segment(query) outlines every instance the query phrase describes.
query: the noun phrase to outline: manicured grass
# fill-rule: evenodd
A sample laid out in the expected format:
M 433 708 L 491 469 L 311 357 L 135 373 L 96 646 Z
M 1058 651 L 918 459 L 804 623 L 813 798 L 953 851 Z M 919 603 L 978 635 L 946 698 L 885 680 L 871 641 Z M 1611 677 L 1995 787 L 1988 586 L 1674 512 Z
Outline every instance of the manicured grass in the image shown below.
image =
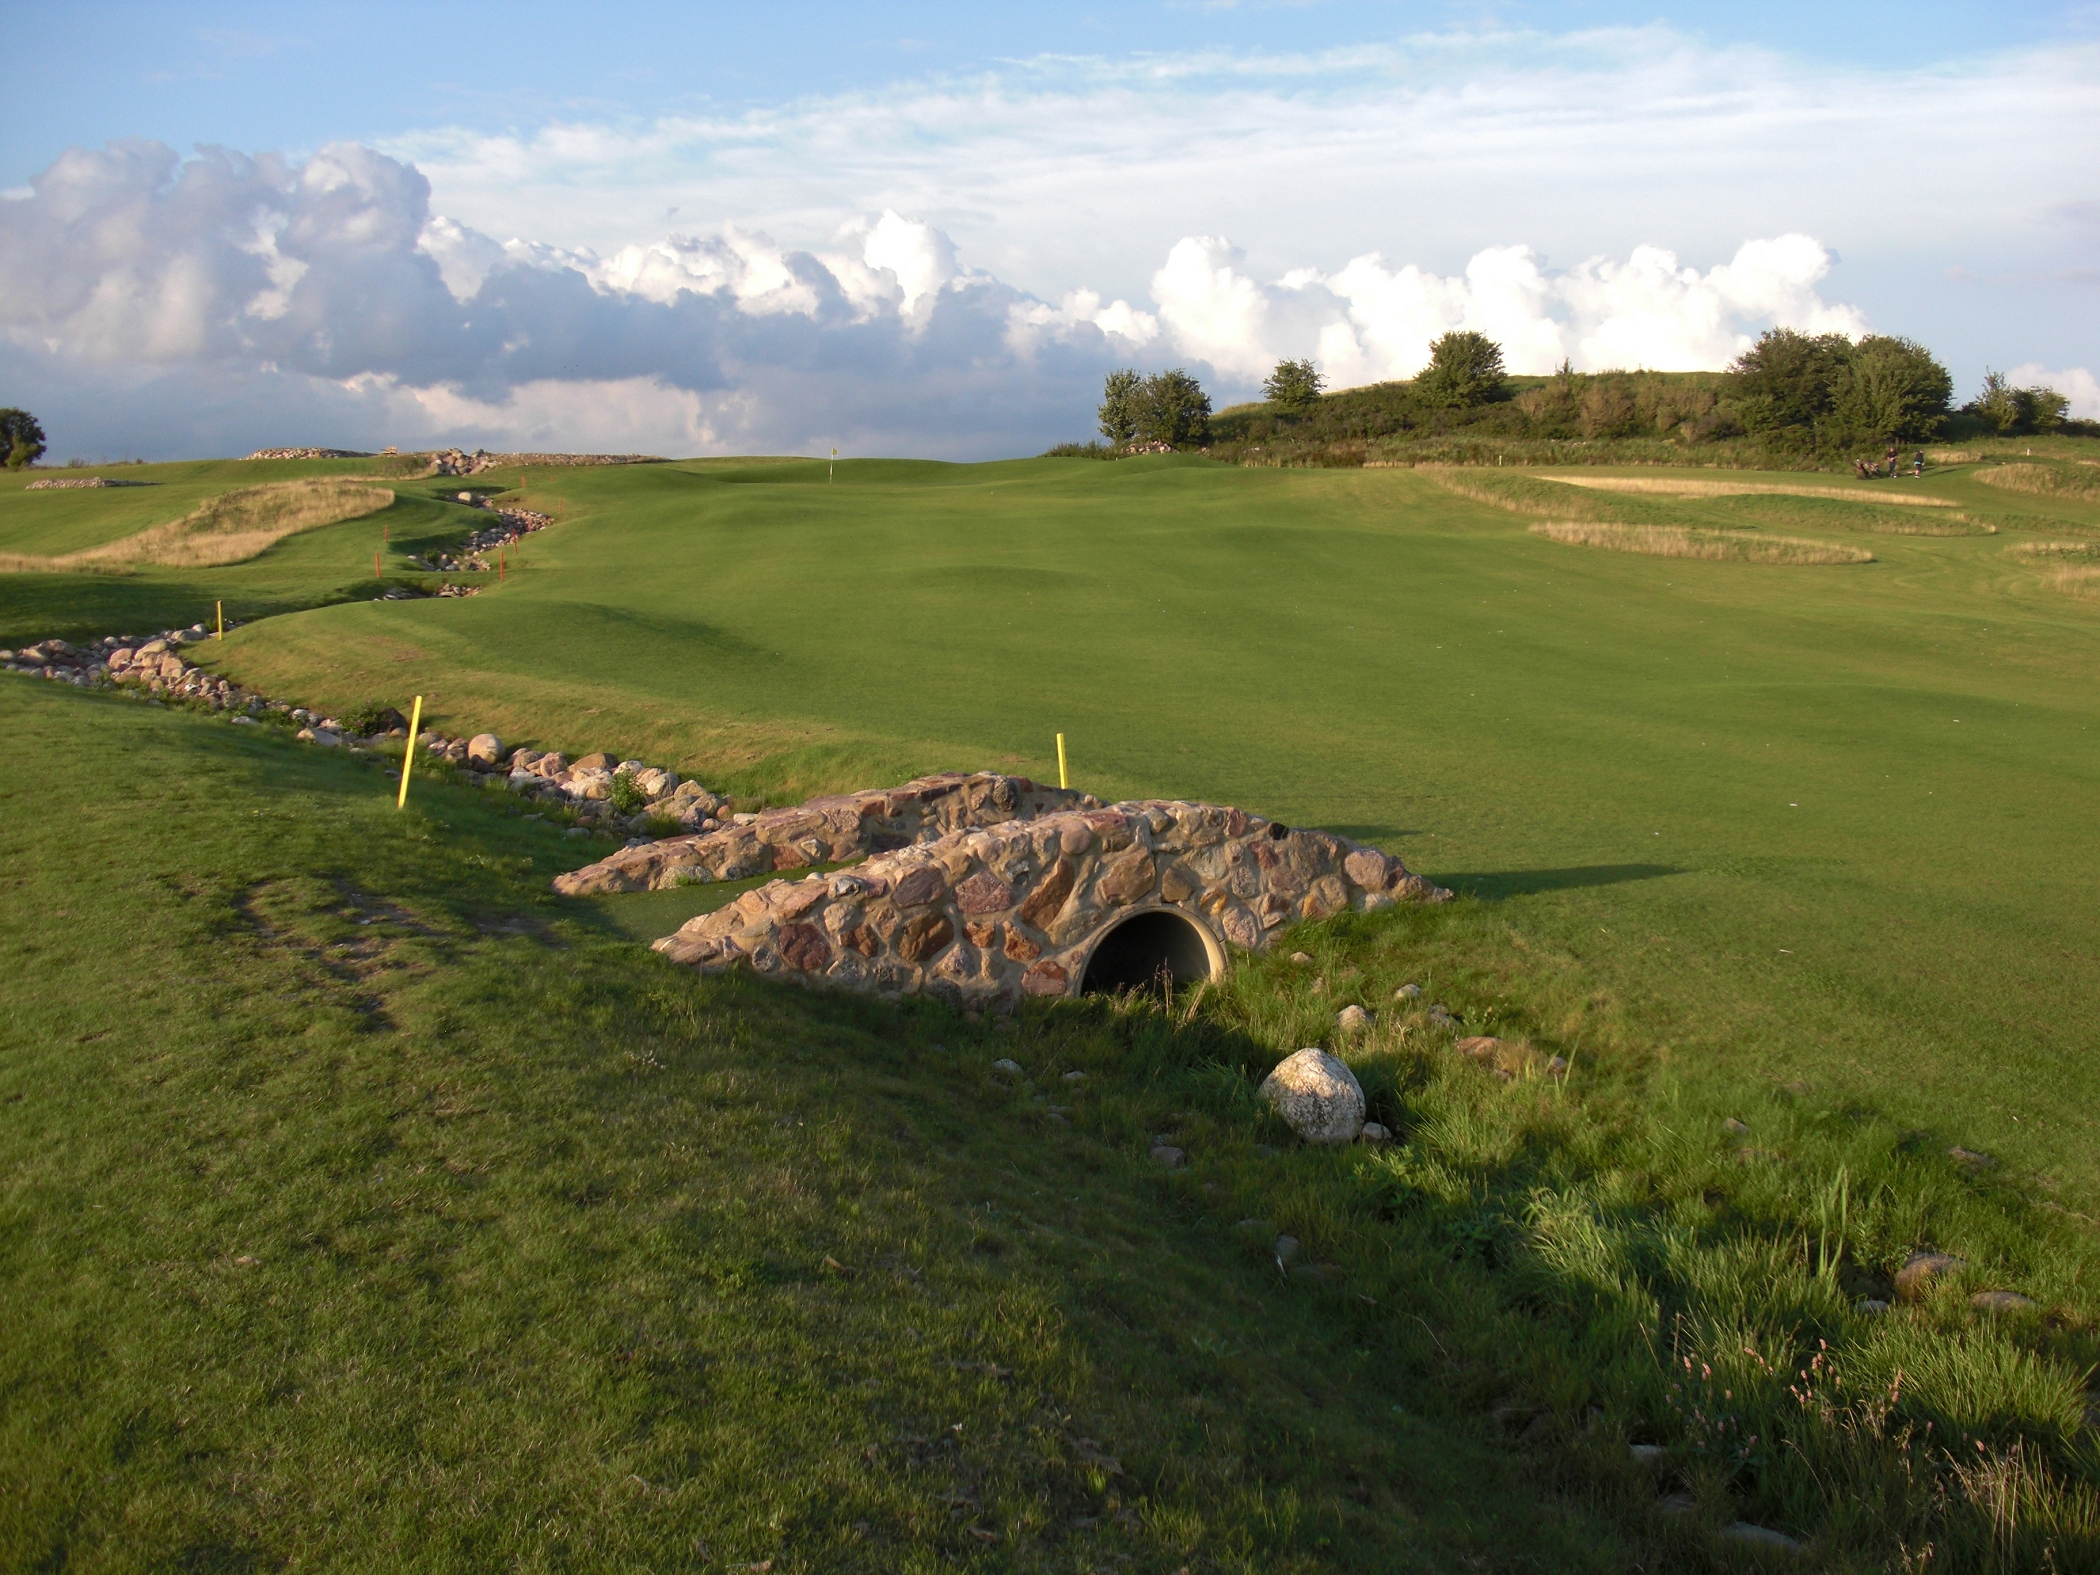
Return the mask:
M 391 584 L 434 585 L 440 577 L 407 572 L 405 558 L 459 538 L 487 521 L 487 516 L 439 498 L 448 489 L 427 478 L 386 482 L 398 492 L 395 505 L 378 513 L 289 537 L 247 562 L 197 569 L 145 567 L 123 572 L 31 572 L 0 574 L 0 644 L 19 644 L 53 635 L 78 640 L 114 633 L 145 633 L 214 619 L 216 602 L 224 601 L 227 619 L 243 621 L 352 599 L 367 600 Z M 377 474 L 377 461 L 198 462 L 114 468 L 107 475 L 155 482 L 150 487 L 26 492 L 29 473 L 0 478 L 0 551 L 56 555 L 86 550 L 180 518 L 205 500 L 258 484 L 309 477 Z M 387 579 L 374 577 L 373 553 L 381 551 Z
M 0 833 L 9 1011 L 0 1050 L 0 1460 L 0 1563 L 12 1567 L 669 1567 L 1296 1570 L 1747 1568 L 1712 1532 L 1742 1516 L 1813 1539 L 1812 1569 L 1878 1569 L 1930 1543 L 1936 1569 L 2083 1568 L 2100 1552 L 2100 1471 L 2080 1389 L 2094 1362 L 2091 1231 L 1841 1095 L 1732 1086 L 1642 1040 L 1633 1014 L 1508 903 L 1475 899 L 1304 928 L 1220 985 L 1167 1003 L 1038 1003 L 1010 1025 L 677 969 L 617 936 L 606 905 L 555 900 L 545 882 L 577 843 L 427 769 L 397 815 L 383 764 L 124 699 L 20 680 L 0 685 L 0 724 L 28 757 L 64 762 L 61 784 L 153 783 L 151 796 L 80 790 L 52 816 L 46 783 L 11 778 Z M 1325 1040 L 1350 1057 L 1394 1146 L 1306 1150 L 1258 1102 L 1257 1080 L 1291 1046 Z M 1576 1063 L 1500 1084 L 1393 994 L 1410 980 L 1481 1028 Z M 1920 1245 L 1967 1261 L 1935 1295 L 1876 1317 L 1854 1311 Z M 2038 1305 L 1996 1318 L 1969 1310 L 1968 1292 L 2009 1287 Z M 1332 1040 L 1343 1002 L 1379 1011 L 1367 1035 Z M 1629 1440 L 1665 1446 L 1652 1470 L 1629 1459 Z
M 1143 792 L 1225 801 L 1375 839 L 1446 884 L 1498 898 L 1542 942 L 1580 959 L 1674 1061 L 1735 1088 L 1807 1081 L 2004 1160 L 2090 1214 L 2100 1196 L 2096 887 L 2100 856 L 2076 820 L 2100 770 L 2096 613 L 2010 551 L 2028 521 L 2057 534 L 2100 510 L 1980 485 L 1958 468 L 1915 483 L 1829 483 L 1875 500 L 1891 485 L 1921 487 L 2002 534 L 1945 539 L 1873 534 L 1874 564 L 1837 568 L 1671 561 L 1572 549 L 1526 535 L 1526 520 L 1399 471 L 1244 471 L 1170 458 L 956 466 L 895 462 L 754 464 L 572 472 L 544 484 L 569 519 L 525 544 L 509 583 L 469 602 L 332 606 L 244 629 L 218 656 L 237 677 L 328 706 L 428 696 L 438 721 L 565 749 L 614 747 L 677 765 L 748 799 L 895 781 L 929 768 L 997 765 L 1050 776 L 1052 735 L 1066 732 L 1079 784 L 1109 796 Z M 1741 526 L 1751 505 L 1553 489 L 1629 521 Z M 1808 499 L 1774 498 L 1789 534 Z
M 0 684 L 0 722 L 20 757 L 52 763 L 2 788 L 0 942 L 10 986 L 0 1040 L 0 1565 L 9 1568 L 773 1568 L 778 1571 L 979 1569 L 1440 1570 L 1469 1566 L 1607 1570 L 1704 1537 L 1587 1489 L 1560 1496 L 1480 1413 L 1491 1367 L 1462 1387 L 1438 1381 L 1431 1335 L 1321 1280 L 1288 1279 L 1234 1221 L 1244 1201 L 1147 1159 L 1145 1132 L 1179 1123 L 1193 1151 L 1265 1167 L 1260 1203 L 1287 1219 L 1292 1175 L 1318 1177 L 1329 1156 L 1259 1157 L 1202 1037 L 1094 1006 L 1002 1033 L 948 1015 L 693 976 L 612 935 L 545 885 L 568 847 L 497 799 L 425 782 L 398 817 L 378 765 L 141 704 L 14 680 Z M 1002 1054 L 1026 1061 L 1034 1086 L 1013 1087 L 989 1067 Z

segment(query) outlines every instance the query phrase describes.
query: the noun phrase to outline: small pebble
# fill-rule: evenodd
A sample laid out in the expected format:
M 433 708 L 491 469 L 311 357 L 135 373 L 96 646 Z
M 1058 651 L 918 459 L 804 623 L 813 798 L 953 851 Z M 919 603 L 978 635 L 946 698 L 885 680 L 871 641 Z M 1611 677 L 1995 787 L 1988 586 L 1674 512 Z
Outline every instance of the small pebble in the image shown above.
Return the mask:
M 1424 992 L 1421 986 L 1411 983 L 1405 983 L 1395 993 L 1395 1000 L 1412 1000 L 1419 999 Z
M 1005 1076 L 1019 1076 L 1023 1074 L 1023 1069 L 1020 1064 L 1009 1058 L 1002 1058 L 992 1063 L 992 1070 Z
M 1747 1124 L 1736 1118 L 1731 1117 L 1724 1120 L 1722 1124 L 1724 1132 L 1736 1136 L 1748 1135 L 1750 1129 Z
M 1359 1033 L 1369 1028 L 1373 1020 L 1370 1013 L 1360 1006 L 1352 1004 L 1342 1008 L 1337 1018 L 1337 1026 L 1343 1033 Z
M 2016 1292 L 2005 1290 L 1977 1292 L 1971 1299 L 1971 1306 L 1978 1311 L 1993 1313 L 2008 1313 L 2033 1308 L 2036 1304 L 2032 1299 Z
M 1165 1168 L 1170 1169 L 1180 1168 L 1186 1157 L 1182 1148 L 1167 1144 L 1155 1145 L 1151 1150 L 1151 1158 Z
M 1310 955 L 1298 950 L 1290 955 L 1289 961 L 1299 966 L 1310 966 L 1314 960 Z
M 1382 1143 L 1390 1140 L 1391 1136 L 1389 1129 L 1379 1123 L 1366 1121 L 1360 1135 L 1360 1141 L 1371 1143 Z
M 1874 1298 L 1864 1298 L 1855 1303 L 1854 1311 L 1860 1315 L 1873 1316 L 1887 1312 L 1890 1304 L 1885 1300 Z
M 1062 1079 L 1068 1083 L 1076 1084 L 1084 1081 L 1086 1076 L 1084 1072 L 1075 1070 L 1063 1074 Z
M 1272 1246 L 1272 1252 L 1278 1262 L 1287 1264 L 1297 1256 L 1301 1248 L 1301 1244 L 1297 1237 L 1285 1234 L 1278 1236 Z

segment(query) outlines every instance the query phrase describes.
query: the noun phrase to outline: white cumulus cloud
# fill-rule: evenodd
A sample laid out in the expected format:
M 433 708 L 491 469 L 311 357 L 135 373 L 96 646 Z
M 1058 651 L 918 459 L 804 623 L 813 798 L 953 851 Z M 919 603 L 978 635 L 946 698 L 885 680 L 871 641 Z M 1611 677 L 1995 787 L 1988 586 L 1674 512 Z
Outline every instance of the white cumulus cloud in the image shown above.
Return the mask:
M 211 411 L 222 449 L 285 442 L 651 447 L 687 452 L 826 447 L 969 456 L 1026 451 L 1089 432 L 1102 373 L 1117 365 L 1189 365 L 1222 401 L 1249 394 L 1280 357 L 1315 357 L 1336 386 L 1413 375 L 1439 332 L 1472 327 L 1503 342 L 1512 369 L 1722 366 L 1770 324 L 1859 333 L 1866 319 L 1820 294 L 1831 254 L 1804 234 L 1748 242 L 1705 270 L 1652 245 L 1555 269 L 1526 245 L 1488 246 L 1451 275 L 1366 252 L 1329 269 L 1311 258 L 1265 278 L 1228 239 L 1194 234 L 1173 242 L 1150 274 L 1150 301 L 1113 298 L 1081 279 L 1047 299 L 969 265 L 941 227 L 892 207 L 847 218 L 815 249 L 797 249 L 742 223 L 594 251 L 541 239 L 496 237 L 432 209 L 429 183 L 414 166 L 357 144 L 329 146 L 301 164 L 214 150 L 187 160 L 154 143 L 70 150 L 0 210 L 0 369 L 52 414 L 55 445 L 160 453 Z M 139 423 L 140 401 L 154 387 L 188 403 L 181 420 Z M 327 430 L 285 431 L 298 411 Z
M 2016 387 L 2047 387 L 2064 394 L 2069 401 L 2068 414 L 2076 419 L 2100 419 L 2100 381 L 2093 372 L 2083 367 L 2052 371 L 2037 363 L 2027 363 L 2012 369 L 2006 376 Z

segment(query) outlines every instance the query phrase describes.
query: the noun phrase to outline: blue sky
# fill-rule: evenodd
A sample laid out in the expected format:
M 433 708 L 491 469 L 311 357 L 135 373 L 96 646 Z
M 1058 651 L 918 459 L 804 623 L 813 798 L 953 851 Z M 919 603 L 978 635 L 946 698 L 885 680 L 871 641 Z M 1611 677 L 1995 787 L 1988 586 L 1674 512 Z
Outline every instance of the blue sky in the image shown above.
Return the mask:
M 1939 350 L 1966 389 L 1988 364 L 2055 382 L 2100 415 L 2100 11 L 2094 5 L 1168 4 L 1088 7 L 217 5 L 82 3 L 14 15 L 0 136 L 0 403 L 29 403 L 87 453 L 225 451 L 255 442 L 503 442 L 991 454 L 1086 434 L 1091 393 L 1106 365 L 1190 363 L 1224 399 L 1246 392 L 1276 355 L 1315 354 L 1338 383 L 1408 374 L 1434 330 L 1463 323 L 1503 336 L 1518 363 L 1713 365 L 1770 322 L 1913 334 Z

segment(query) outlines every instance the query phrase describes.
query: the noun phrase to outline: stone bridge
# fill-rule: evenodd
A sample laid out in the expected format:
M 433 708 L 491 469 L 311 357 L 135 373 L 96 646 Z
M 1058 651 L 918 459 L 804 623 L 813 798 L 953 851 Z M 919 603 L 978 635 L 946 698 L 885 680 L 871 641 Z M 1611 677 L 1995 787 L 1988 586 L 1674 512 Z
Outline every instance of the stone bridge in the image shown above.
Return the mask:
M 1289 923 L 1408 902 L 1441 902 L 1450 896 L 1384 853 L 1330 833 L 1295 829 L 1234 808 L 1174 801 L 1134 801 L 1105 806 L 1079 795 L 990 774 L 967 778 L 935 778 L 884 793 L 849 795 L 773 813 L 770 840 L 749 822 L 743 854 L 715 869 L 726 849 L 721 832 L 633 849 L 564 880 L 571 891 L 674 885 L 682 862 L 723 876 L 751 858 L 792 859 L 797 866 L 870 855 L 851 869 L 774 881 L 654 943 L 657 951 L 707 972 L 745 967 L 761 975 L 895 996 L 926 991 L 969 1006 L 1009 1009 L 1022 999 L 1196 982 L 1221 975 L 1231 949 L 1262 950 Z

